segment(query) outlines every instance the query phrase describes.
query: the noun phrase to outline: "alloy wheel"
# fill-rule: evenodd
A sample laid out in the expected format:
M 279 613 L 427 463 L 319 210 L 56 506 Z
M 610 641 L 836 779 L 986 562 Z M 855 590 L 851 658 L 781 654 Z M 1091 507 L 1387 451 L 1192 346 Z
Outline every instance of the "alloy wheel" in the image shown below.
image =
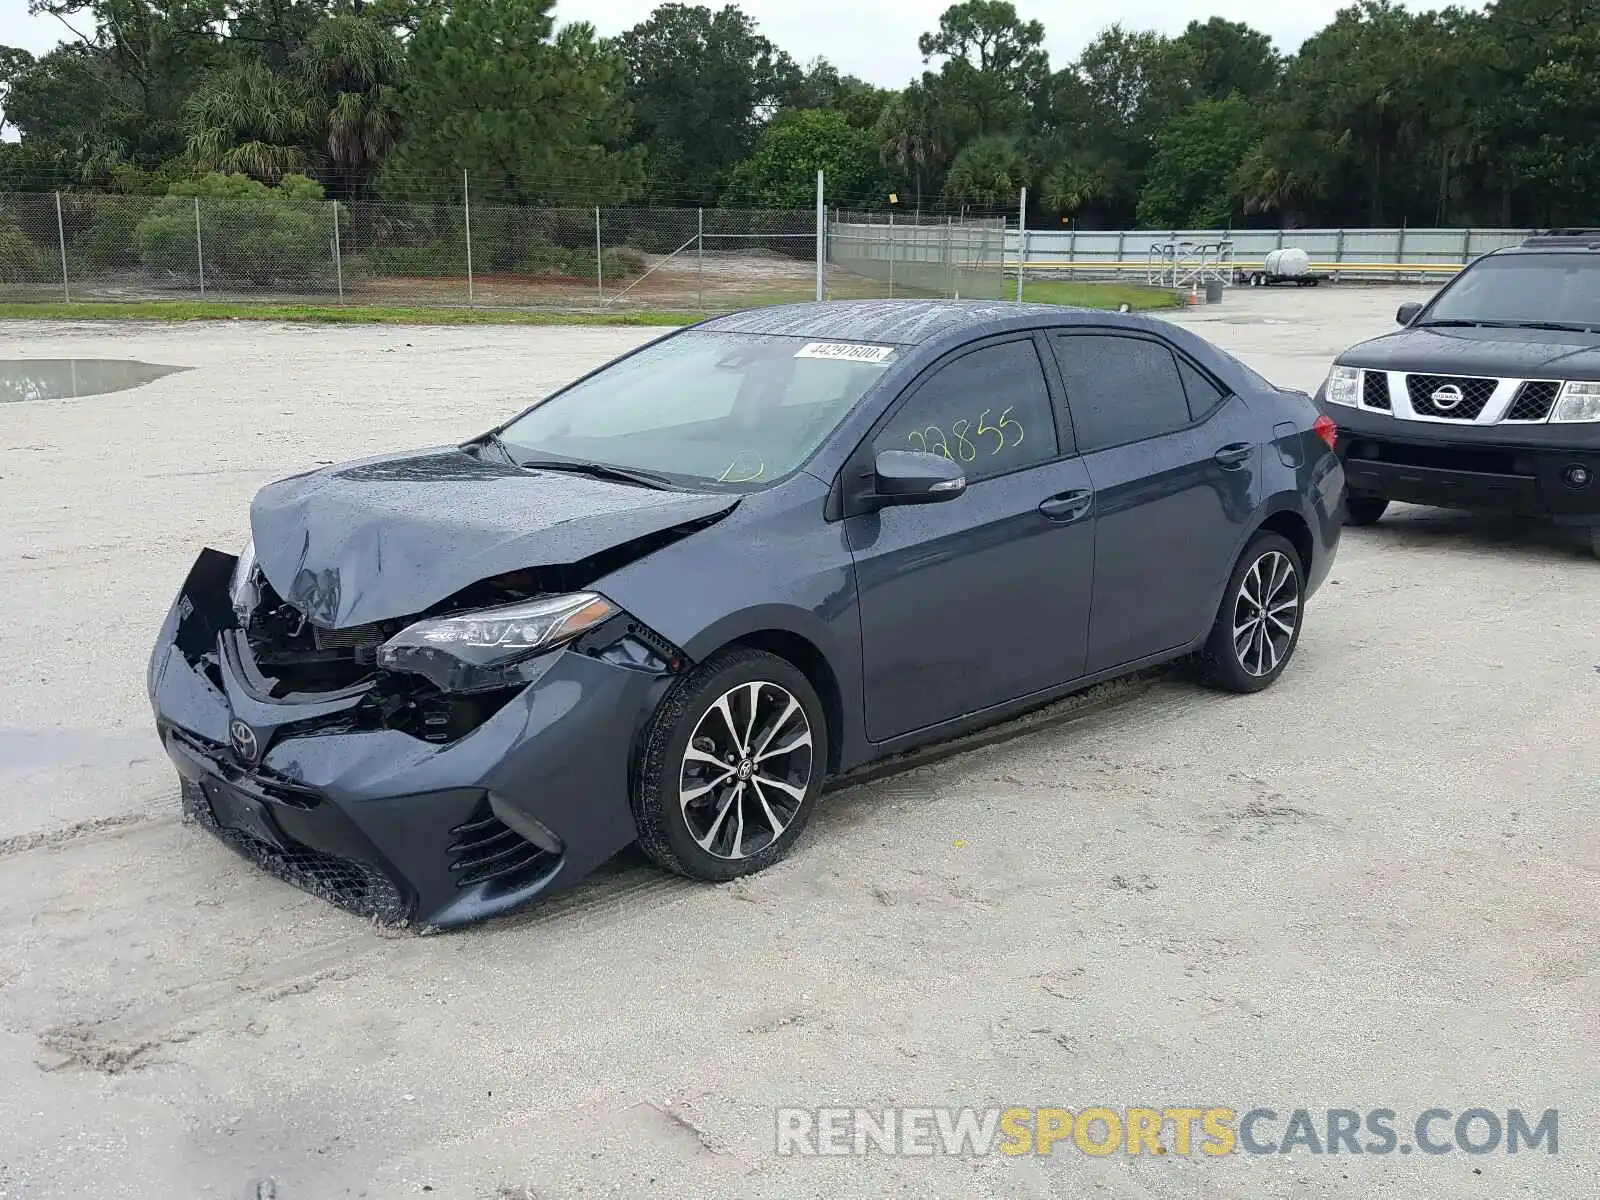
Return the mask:
M 741 683 L 723 693 L 700 717 L 688 742 L 680 772 L 680 807 L 691 835 L 702 850 L 719 858 L 735 860 L 751 857 L 776 842 L 800 811 L 810 786 L 813 768 L 813 740 L 809 720 L 799 700 L 784 687 L 766 680 Z
M 1259 678 L 1271 675 L 1286 658 L 1293 643 L 1300 613 L 1300 587 L 1297 570 L 1286 555 L 1276 550 L 1270 550 L 1259 557 L 1244 574 L 1237 594 L 1233 618 L 1233 646 L 1240 665 L 1247 674 Z

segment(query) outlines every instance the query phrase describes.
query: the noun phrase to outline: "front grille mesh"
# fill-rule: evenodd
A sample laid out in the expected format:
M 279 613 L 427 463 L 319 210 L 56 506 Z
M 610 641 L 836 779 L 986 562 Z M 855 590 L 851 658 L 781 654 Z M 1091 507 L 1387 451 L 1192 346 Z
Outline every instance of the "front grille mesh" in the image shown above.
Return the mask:
M 1520 386 L 1510 409 L 1504 419 L 1515 421 L 1543 421 L 1548 417 L 1562 385 L 1554 381 L 1527 381 Z
M 450 870 L 455 876 L 458 889 L 492 881 L 507 891 L 535 881 L 555 867 L 558 856 L 527 841 L 497 818 L 485 798 L 480 802 L 467 821 L 451 830 L 456 840 L 449 846 Z
M 185 816 L 203 826 L 231 848 L 274 877 L 354 913 L 386 926 L 403 926 L 409 922 L 409 907 L 394 884 L 381 872 L 365 865 L 301 846 L 278 848 L 250 835 L 218 825 L 199 785 L 185 778 L 181 785 L 181 802 Z
M 1362 402 L 1366 407 L 1386 411 L 1391 410 L 1391 399 L 1387 372 L 1366 369 L 1363 373 L 1362 394 Z
M 1492 378 L 1447 376 L 1443 375 L 1409 375 L 1406 380 L 1409 399 L 1414 412 L 1423 416 L 1466 421 L 1475 420 L 1482 412 L 1498 386 L 1498 380 Z M 1434 393 L 1452 386 L 1462 393 L 1461 402 L 1442 408 L 1433 398 Z

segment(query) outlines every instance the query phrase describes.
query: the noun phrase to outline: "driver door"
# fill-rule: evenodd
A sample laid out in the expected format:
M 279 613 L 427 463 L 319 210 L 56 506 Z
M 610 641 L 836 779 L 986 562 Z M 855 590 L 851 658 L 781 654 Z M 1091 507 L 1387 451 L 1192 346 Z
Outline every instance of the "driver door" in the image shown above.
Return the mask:
M 964 466 L 969 488 L 955 500 L 849 516 L 844 524 L 856 571 L 864 672 L 865 727 L 869 740 L 884 741 L 1081 677 L 1086 659 L 1094 545 L 1092 491 L 1087 471 L 1072 449 L 1069 430 L 1058 434 L 1048 381 L 1035 337 L 1027 333 L 983 342 L 951 354 L 913 384 L 862 449 L 868 463 L 879 450 L 926 449 L 949 456 Z

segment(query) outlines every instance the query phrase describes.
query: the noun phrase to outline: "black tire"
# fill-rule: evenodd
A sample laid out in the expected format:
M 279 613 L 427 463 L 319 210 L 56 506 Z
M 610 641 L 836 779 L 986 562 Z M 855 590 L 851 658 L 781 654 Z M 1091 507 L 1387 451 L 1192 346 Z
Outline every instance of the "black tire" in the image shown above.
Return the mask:
M 1266 531 L 1257 533 L 1246 547 L 1230 577 L 1212 632 L 1199 656 L 1201 680 L 1209 686 L 1236 693 L 1255 693 L 1271 685 L 1284 671 L 1293 655 L 1303 624 L 1305 589 L 1304 569 L 1297 551 L 1285 537 Z M 1252 625 L 1241 644 L 1235 632 L 1243 621 Z M 1281 630 L 1284 616 L 1292 612 L 1292 628 L 1285 637 Z M 1289 597 L 1288 587 L 1292 581 L 1293 610 L 1279 608 Z M 1248 599 L 1251 590 L 1262 596 L 1262 604 L 1254 604 Z M 1278 629 L 1267 621 L 1276 620 Z M 1290 574 L 1281 574 L 1285 565 Z
M 1345 524 L 1352 526 L 1369 526 L 1377 523 L 1386 511 L 1389 502 L 1385 497 L 1347 496 Z
M 1596 558 L 1600 558 L 1600 525 L 1590 526 L 1591 545 Z
M 805 675 L 789 661 L 763 650 L 737 648 L 719 653 L 687 674 L 668 692 L 647 729 L 631 792 L 640 848 L 659 866 L 692 878 L 722 882 L 764 869 L 785 856 L 808 823 L 821 789 L 828 759 L 827 726 L 821 703 Z M 789 709 L 788 698 L 796 701 L 810 743 L 803 745 L 796 713 L 768 733 L 768 724 Z M 684 800 L 718 774 L 727 765 L 734 773 L 696 799 Z M 742 737 L 735 725 L 745 724 L 745 702 L 755 684 L 754 716 Z M 727 763 L 727 753 L 736 747 L 743 755 L 736 765 Z M 762 772 L 782 773 L 783 791 Z M 746 775 L 745 762 L 768 764 Z M 753 851 L 744 845 L 746 829 L 756 845 Z M 738 688 L 725 710 L 717 706 Z M 691 738 L 697 742 L 695 757 L 689 758 Z M 704 846 L 702 829 L 713 836 Z M 773 819 L 782 821 L 773 838 Z M 735 828 L 741 836 L 728 842 Z M 708 754 L 721 765 L 712 768 Z

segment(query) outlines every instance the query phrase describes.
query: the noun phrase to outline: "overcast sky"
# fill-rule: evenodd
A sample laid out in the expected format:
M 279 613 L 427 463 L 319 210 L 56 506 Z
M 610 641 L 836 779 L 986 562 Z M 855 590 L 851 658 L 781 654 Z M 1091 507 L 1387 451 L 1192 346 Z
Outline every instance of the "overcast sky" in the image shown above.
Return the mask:
M 802 63 L 823 55 L 842 70 L 883 86 L 901 86 L 923 69 L 915 44 L 920 33 L 936 27 L 938 16 L 950 0 L 741 0 L 739 7 L 752 16 L 770 39 Z M 1086 42 L 1113 19 L 1130 28 L 1177 33 L 1191 20 L 1217 15 L 1247 23 L 1270 34 L 1282 51 L 1291 51 L 1330 20 L 1343 3 L 1338 0 L 1130 0 L 1112 4 L 1063 4 L 1056 0 L 1014 0 L 1021 15 L 1044 23 L 1051 61 L 1059 67 L 1074 58 Z M 42 54 L 66 34 L 55 18 L 27 15 L 27 0 L 0 0 L 0 42 Z M 644 19 L 660 0 L 558 0 L 557 14 L 564 20 L 589 19 L 604 36 L 618 33 Z M 1408 7 L 1428 10 L 1445 6 L 1432 0 L 1412 0 Z

